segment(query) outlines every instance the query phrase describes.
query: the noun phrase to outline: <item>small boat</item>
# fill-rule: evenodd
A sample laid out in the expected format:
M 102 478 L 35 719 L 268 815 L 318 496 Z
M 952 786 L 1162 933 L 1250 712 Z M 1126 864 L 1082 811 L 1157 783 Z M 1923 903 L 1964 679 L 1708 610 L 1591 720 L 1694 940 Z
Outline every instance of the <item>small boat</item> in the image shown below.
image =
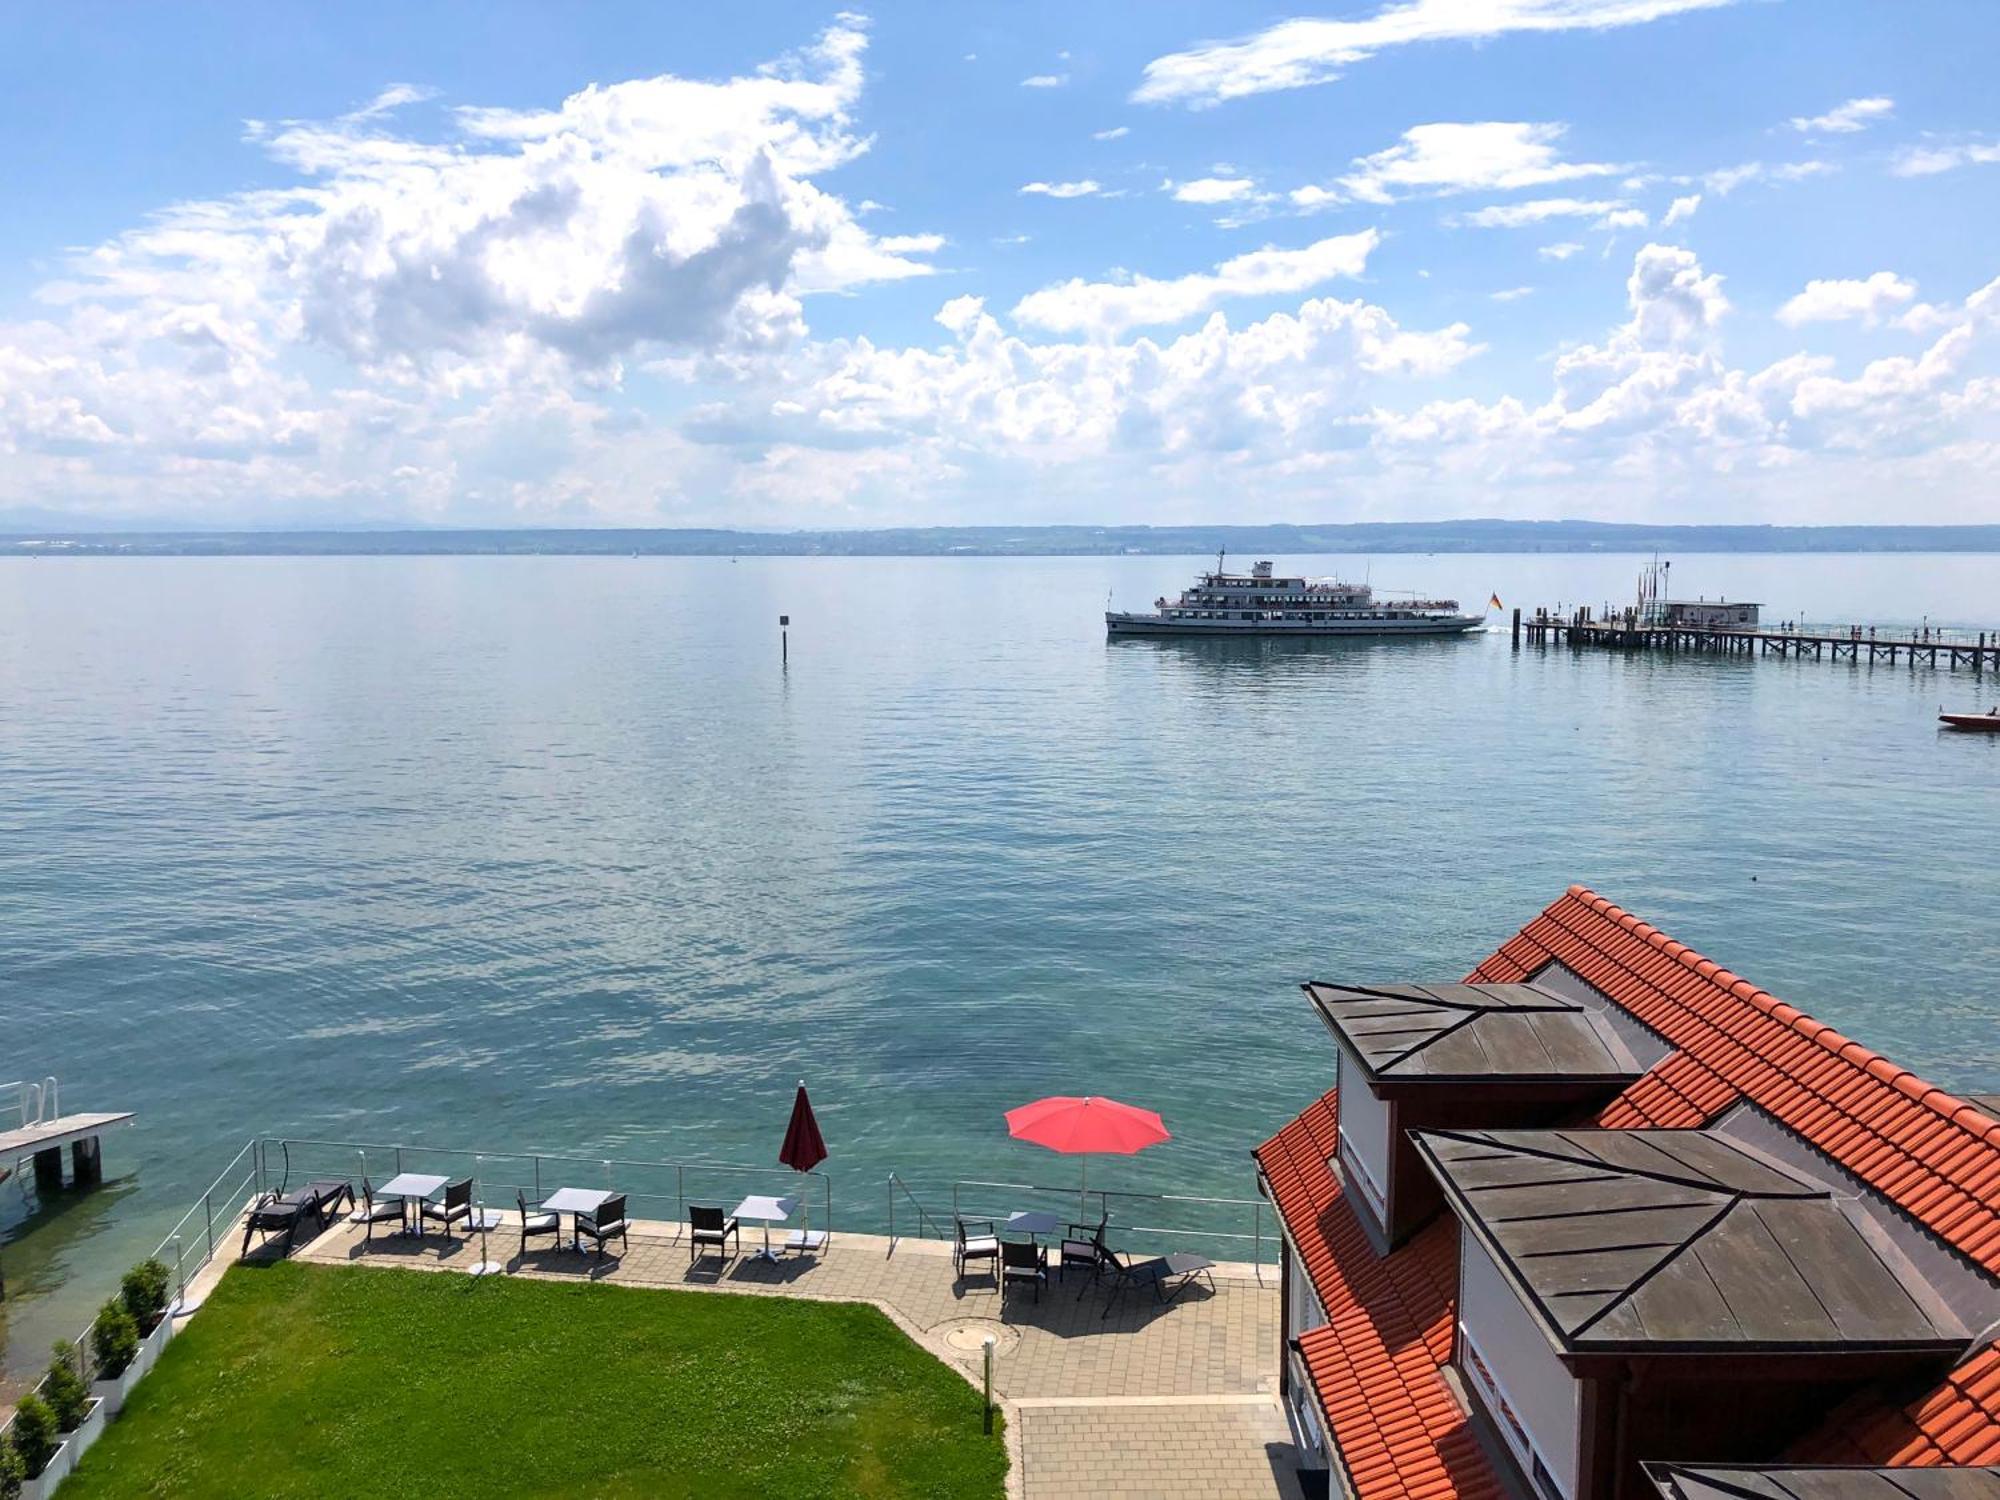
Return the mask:
M 1939 718 L 1941 723 L 1950 728 L 1962 730 L 2000 733 L 2000 705 L 1984 714 L 1966 714 L 1940 713 Z

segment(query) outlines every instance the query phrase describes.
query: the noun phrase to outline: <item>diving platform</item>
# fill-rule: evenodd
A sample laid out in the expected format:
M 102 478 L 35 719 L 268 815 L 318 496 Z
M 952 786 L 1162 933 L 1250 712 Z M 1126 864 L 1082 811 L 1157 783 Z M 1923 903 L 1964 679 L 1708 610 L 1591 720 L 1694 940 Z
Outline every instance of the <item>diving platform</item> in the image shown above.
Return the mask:
M 102 1180 L 101 1137 L 106 1132 L 132 1123 L 134 1112 L 88 1112 L 64 1114 L 60 1111 L 57 1081 L 52 1076 L 39 1083 L 0 1085 L 0 1094 L 10 1087 L 18 1090 L 18 1108 L 6 1111 L 17 1115 L 18 1123 L 0 1131 L 0 1178 L 6 1177 L 23 1157 L 33 1159 L 36 1191 L 55 1192 L 63 1188 L 62 1150 L 68 1146 L 71 1157 L 71 1181 L 75 1187 L 91 1186 Z
M 0 1160 L 59 1150 L 63 1147 L 93 1141 L 107 1130 L 130 1123 L 135 1117 L 132 1112 L 71 1114 L 0 1132 Z

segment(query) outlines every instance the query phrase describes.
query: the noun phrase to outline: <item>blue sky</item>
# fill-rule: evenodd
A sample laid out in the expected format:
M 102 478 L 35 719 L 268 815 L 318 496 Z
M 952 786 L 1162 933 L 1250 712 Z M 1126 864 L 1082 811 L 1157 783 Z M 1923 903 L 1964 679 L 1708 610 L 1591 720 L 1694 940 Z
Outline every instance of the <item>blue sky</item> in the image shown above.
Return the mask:
M 1203 5 L 686 9 L 499 5 L 311 8 L 14 7 L 0 25 L 0 521 L 34 522 L 870 525 L 936 522 L 1384 519 L 1468 514 L 1727 521 L 2000 520 L 2000 327 L 2000 131 L 1990 79 L 2000 7 L 1772 0 L 1410 0 L 1292 13 Z

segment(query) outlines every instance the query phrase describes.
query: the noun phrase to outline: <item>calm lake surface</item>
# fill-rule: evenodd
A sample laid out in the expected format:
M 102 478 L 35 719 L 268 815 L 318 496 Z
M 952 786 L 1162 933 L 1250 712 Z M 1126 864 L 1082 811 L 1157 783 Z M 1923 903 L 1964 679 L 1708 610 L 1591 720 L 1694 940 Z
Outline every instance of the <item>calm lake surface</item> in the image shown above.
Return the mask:
M 1207 559 L 52 559 L 0 563 L 0 1077 L 59 1075 L 65 1108 L 139 1111 L 106 1145 L 107 1187 L 36 1208 L 19 1178 L 0 1187 L 9 1364 L 40 1365 L 253 1133 L 635 1159 L 769 1163 L 802 1076 L 828 1136 L 836 1228 L 882 1229 L 892 1169 L 938 1214 L 959 1178 L 1073 1184 L 1078 1164 L 1006 1140 L 1000 1112 L 1046 1093 L 1106 1093 L 1162 1111 L 1176 1139 L 1138 1159 L 1092 1163 L 1092 1183 L 1250 1198 L 1248 1147 L 1330 1081 L 1332 1050 L 1296 987 L 1302 979 L 1454 979 L 1577 879 L 1947 1087 L 2000 1091 L 2000 738 L 1939 735 L 1934 713 L 2000 700 L 2000 682 L 1963 671 L 1511 650 L 1505 634 L 1401 643 L 1105 641 L 1100 611 L 1179 589 Z M 1767 618 L 2000 625 L 2000 557 L 1715 557 L 1680 559 L 1675 590 L 1767 600 Z M 1285 567 L 1513 606 L 1629 599 L 1640 560 L 1623 556 L 1281 558 Z M 696 1202 L 777 1187 L 717 1173 L 688 1183 Z M 524 1167 L 492 1163 L 488 1196 L 507 1200 Z M 672 1176 L 617 1170 L 622 1186 L 672 1193 Z M 295 1163 L 358 1174 L 351 1150 Z M 792 616 L 789 668 L 779 667 L 779 613 Z

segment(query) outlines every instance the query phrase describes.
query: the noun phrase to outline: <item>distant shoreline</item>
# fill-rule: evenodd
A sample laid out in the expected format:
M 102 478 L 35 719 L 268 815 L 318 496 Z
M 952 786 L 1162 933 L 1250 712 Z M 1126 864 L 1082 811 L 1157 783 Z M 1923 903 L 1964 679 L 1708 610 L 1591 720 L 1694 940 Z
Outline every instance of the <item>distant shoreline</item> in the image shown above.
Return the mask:
M 0 530 L 0 558 L 64 556 L 597 556 L 602 555 L 867 557 L 1205 555 L 1222 549 L 1239 558 L 1312 554 L 1427 553 L 1543 554 L 1844 553 L 2000 553 L 2000 525 L 1926 526 L 1656 526 L 1578 521 L 1467 520 L 1306 525 L 949 527 L 767 532 L 702 529 L 353 529 L 213 531 L 139 530 L 130 531 Z

